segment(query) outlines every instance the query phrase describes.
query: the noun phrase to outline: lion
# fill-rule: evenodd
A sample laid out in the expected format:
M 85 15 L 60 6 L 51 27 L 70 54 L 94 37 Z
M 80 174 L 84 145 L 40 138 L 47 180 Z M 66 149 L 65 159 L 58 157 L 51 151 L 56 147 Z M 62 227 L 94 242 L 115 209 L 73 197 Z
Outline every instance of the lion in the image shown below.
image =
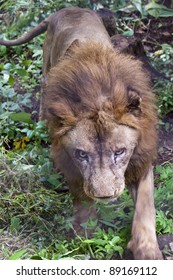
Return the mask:
M 156 232 L 155 211 L 153 193 L 154 186 L 153 173 L 153 166 L 157 153 L 157 133 L 156 129 L 157 117 L 154 94 L 151 89 L 150 80 L 139 61 L 114 49 L 109 36 L 99 16 L 93 11 L 76 7 L 63 9 L 53 14 L 28 33 L 16 40 L 8 41 L 0 41 L 2 45 L 10 46 L 25 43 L 47 30 L 47 33 L 43 48 L 43 66 L 42 93 L 40 109 L 40 118 L 46 121 L 52 141 L 51 152 L 56 169 L 63 173 L 68 183 L 70 191 L 73 195 L 74 215 L 74 226 L 80 232 L 81 228 L 80 223 L 84 222 L 90 216 L 96 214 L 93 205 L 94 201 L 108 202 L 116 200 L 121 194 L 127 184 L 135 205 L 135 211 L 132 226 L 131 239 L 128 246 L 132 251 L 135 259 L 150 259 L 154 260 L 163 258 L 157 242 Z M 82 202 L 88 201 L 87 205 Z

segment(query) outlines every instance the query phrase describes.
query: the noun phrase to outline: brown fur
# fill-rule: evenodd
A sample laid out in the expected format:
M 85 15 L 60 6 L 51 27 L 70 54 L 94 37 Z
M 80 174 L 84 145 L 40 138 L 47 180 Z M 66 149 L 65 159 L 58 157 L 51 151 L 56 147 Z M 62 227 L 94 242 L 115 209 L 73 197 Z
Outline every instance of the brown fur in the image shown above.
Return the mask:
M 137 129 L 140 134 L 138 144 L 128 166 L 126 173 L 126 177 L 127 183 L 140 178 L 148 167 L 154 160 L 156 156 L 157 136 L 155 127 L 157 118 L 154 102 L 154 96 L 149 85 L 148 78 L 144 72 L 139 61 L 134 60 L 130 57 L 124 56 L 99 44 L 89 42 L 83 46 L 77 46 L 73 47 L 73 53 L 67 56 L 59 62 L 58 67 L 52 68 L 49 74 L 47 90 L 46 108 L 42 110 L 46 112 L 45 118 L 48 119 L 48 123 L 52 136 L 53 144 L 52 148 L 56 150 L 57 145 L 64 133 L 71 129 L 78 122 L 84 118 L 92 119 L 96 124 L 99 131 L 103 129 L 109 125 L 109 118 L 120 124 L 123 124 Z M 141 97 L 140 109 L 129 109 L 129 96 L 134 92 Z M 61 119 L 57 123 L 57 115 Z M 100 111 L 102 114 L 102 122 L 100 120 L 101 116 Z M 105 113 L 106 118 L 103 118 L 103 113 Z M 53 115 L 48 111 L 54 111 Z M 53 155 L 57 153 L 54 150 Z M 103 125 L 99 125 L 100 121 Z
M 22 39 L 15 40 L 15 43 L 23 42 L 46 29 L 47 33 L 43 48 L 44 54 L 41 107 L 40 108 L 40 118 L 46 120 L 52 140 L 51 152 L 56 168 L 64 173 L 69 185 L 70 190 L 74 197 L 74 210 L 75 216 L 74 225 L 78 233 L 81 229 L 80 224 L 84 222 L 88 216 L 96 215 L 92 200 L 98 200 L 107 201 L 116 199 L 120 195 L 127 183 L 135 203 L 135 212 L 132 229 L 132 237 L 128 247 L 133 251 L 135 259 L 163 259 L 158 246 L 155 231 L 155 213 L 153 197 L 153 178 L 152 165 L 156 157 L 157 139 L 156 127 L 157 119 L 154 94 L 151 89 L 148 76 L 143 69 L 140 62 L 129 56 L 121 54 L 113 49 L 109 36 L 105 29 L 101 20 L 93 11 L 77 8 L 70 8 L 59 11 L 47 19 Z M 82 206 L 83 200 L 88 200 L 90 207 Z M 8 40 L 7 45 L 11 45 Z

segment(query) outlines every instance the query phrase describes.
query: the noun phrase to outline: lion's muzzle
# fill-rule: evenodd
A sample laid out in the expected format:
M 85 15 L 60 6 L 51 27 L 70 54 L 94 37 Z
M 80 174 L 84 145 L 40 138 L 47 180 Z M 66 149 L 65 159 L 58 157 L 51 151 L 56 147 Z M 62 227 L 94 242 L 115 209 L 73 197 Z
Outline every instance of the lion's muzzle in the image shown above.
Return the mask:
M 111 184 L 112 183 L 108 180 L 107 182 L 103 184 L 104 183 L 95 182 L 95 184 L 90 184 L 84 183 L 84 190 L 87 196 L 93 199 L 93 200 L 105 202 L 116 200 L 121 194 L 123 192 L 125 185 L 124 181 L 120 183 L 117 186 L 117 183 Z M 104 181 L 104 180 L 105 179 L 101 180 Z

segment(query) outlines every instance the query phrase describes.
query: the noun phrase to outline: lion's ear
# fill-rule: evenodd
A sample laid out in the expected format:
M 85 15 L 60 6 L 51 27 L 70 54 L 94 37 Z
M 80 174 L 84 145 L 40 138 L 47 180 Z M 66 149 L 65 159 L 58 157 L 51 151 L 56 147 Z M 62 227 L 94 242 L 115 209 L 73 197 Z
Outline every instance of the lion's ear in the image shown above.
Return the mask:
M 48 120 L 53 120 L 54 124 L 56 127 L 56 128 L 61 130 L 61 135 L 63 130 L 65 132 L 68 130 L 76 124 L 77 120 L 72 111 L 66 104 L 60 103 L 55 103 L 51 105 L 50 105 L 48 109 Z
M 80 44 L 80 43 L 78 39 L 75 39 L 68 47 L 65 54 L 65 55 L 69 56 L 67 55 L 72 55 L 73 51 L 73 48 L 77 46 L 78 48 Z
M 141 98 L 139 93 L 133 90 L 129 89 L 128 93 L 127 108 L 129 111 L 130 112 L 133 114 L 137 114 L 138 112 L 138 115 L 141 111 L 141 106 L 140 108 L 141 104 L 142 98 Z

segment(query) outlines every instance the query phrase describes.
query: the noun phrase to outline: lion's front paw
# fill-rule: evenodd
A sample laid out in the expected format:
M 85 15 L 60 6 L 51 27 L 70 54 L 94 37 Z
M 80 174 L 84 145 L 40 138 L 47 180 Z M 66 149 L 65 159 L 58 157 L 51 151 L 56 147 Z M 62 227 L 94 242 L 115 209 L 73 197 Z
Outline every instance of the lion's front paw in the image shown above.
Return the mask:
M 134 259 L 139 260 L 162 260 L 163 258 L 163 256 L 158 246 L 157 241 L 151 241 L 147 240 L 142 242 L 140 242 L 132 238 L 128 244 L 128 248 L 133 252 L 134 258 Z

